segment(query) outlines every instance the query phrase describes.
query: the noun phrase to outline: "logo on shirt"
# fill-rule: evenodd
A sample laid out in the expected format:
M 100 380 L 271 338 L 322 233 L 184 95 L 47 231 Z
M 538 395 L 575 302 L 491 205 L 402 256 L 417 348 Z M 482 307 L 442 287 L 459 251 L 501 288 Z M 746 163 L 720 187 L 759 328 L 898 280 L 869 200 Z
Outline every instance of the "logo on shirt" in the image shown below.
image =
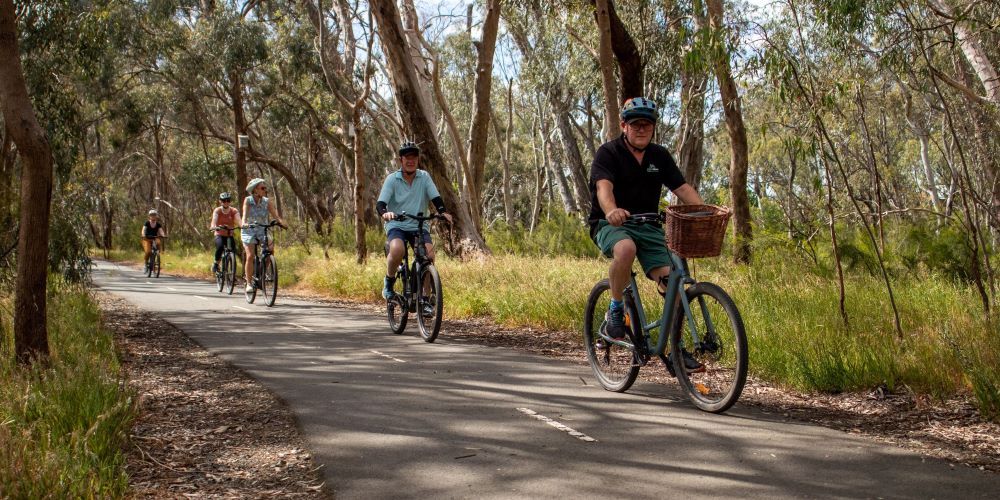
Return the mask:
M 647 173 L 658 173 L 659 171 L 658 167 L 654 164 L 650 164 L 647 168 Z

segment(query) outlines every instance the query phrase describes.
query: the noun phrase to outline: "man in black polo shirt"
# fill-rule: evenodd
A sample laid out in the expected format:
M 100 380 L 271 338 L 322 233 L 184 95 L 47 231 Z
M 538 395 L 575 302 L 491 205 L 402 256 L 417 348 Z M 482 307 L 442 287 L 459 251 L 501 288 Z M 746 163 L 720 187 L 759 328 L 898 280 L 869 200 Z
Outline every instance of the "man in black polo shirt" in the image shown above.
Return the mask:
M 620 113 L 623 132 L 619 138 L 603 144 L 596 153 L 592 165 L 590 184 L 592 207 L 590 216 L 592 237 L 604 255 L 612 259 L 609 271 L 610 291 L 612 299 L 606 318 L 606 332 L 611 338 L 620 339 L 627 337 L 628 329 L 624 322 L 623 292 L 629 281 L 633 261 L 637 257 L 647 277 L 659 283 L 669 275 L 670 257 L 664 241 L 663 229 L 655 225 L 622 225 L 631 213 L 654 213 L 658 211 L 663 186 L 668 187 L 683 204 L 703 204 L 703 200 L 694 188 L 687 184 L 670 153 L 663 146 L 652 143 L 659 110 L 654 102 L 642 97 L 635 97 L 625 101 Z M 698 368 L 695 360 L 684 359 L 688 369 Z

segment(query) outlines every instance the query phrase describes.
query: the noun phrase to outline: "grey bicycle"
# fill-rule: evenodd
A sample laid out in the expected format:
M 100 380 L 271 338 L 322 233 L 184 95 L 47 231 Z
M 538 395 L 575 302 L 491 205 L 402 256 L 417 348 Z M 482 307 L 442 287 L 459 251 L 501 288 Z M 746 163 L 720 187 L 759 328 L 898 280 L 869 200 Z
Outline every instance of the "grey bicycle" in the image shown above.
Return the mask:
M 722 288 L 712 283 L 696 281 L 689 272 L 686 260 L 671 252 L 672 265 L 664 293 L 664 305 L 661 318 L 648 322 L 634 271 L 624 293 L 625 320 L 629 330 L 627 339 L 614 340 L 605 333 L 606 315 L 611 297 L 608 279 L 602 280 L 593 287 L 586 305 L 584 323 L 584 342 L 588 360 L 600 384 L 608 391 L 624 392 L 635 382 L 640 369 L 654 356 L 660 359 L 670 374 L 676 378 L 693 403 L 701 410 L 716 413 L 725 412 L 740 398 L 747 376 L 748 366 L 747 338 L 743 320 L 734 302 Z M 664 221 L 661 214 L 636 214 L 628 217 L 625 224 L 659 224 Z M 670 355 L 665 355 L 668 339 L 670 343 Z

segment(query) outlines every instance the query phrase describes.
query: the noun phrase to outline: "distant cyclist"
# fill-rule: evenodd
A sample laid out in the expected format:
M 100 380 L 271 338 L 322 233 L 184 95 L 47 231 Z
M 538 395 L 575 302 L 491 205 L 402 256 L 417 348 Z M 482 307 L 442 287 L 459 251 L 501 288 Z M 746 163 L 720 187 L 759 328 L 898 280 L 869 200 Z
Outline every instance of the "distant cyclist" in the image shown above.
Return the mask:
M 609 271 L 610 293 L 612 298 L 607 315 L 607 336 L 616 339 L 624 339 L 629 331 L 624 321 L 623 292 L 629 281 L 633 262 L 637 256 L 646 277 L 658 283 L 669 274 L 670 256 L 666 247 L 662 228 L 651 225 L 624 225 L 626 218 L 633 213 L 654 213 L 658 211 L 663 186 L 667 187 L 685 204 L 703 204 L 701 196 L 687 183 L 667 149 L 652 142 L 659 115 L 655 102 L 642 97 L 627 99 L 620 112 L 622 136 L 602 145 L 593 158 L 590 183 L 592 197 L 591 222 L 591 235 L 603 254 L 612 259 Z
M 148 263 L 152 250 L 152 245 L 154 238 L 158 249 L 163 250 L 163 238 L 167 236 L 164 228 L 159 219 L 159 213 L 154 209 L 150 209 L 147 214 L 148 218 L 145 222 L 142 229 L 142 244 L 144 251 L 144 262 Z
M 277 220 L 280 227 L 287 228 L 287 226 L 278 215 L 274 206 L 269 203 L 269 198 L 265 197 L 268 191 L 264 178 L 254 178 L 246 185 L 246 191 L 249 195 L 244 199 L 243 206 L 244 224 L 250 224 L 267 225 L 270 220 Z M 265 227 L 243 228 L 241 234 L 241 239 L 244 246 L 246 260 L 244 267 L 248 293 L 253 291 L 253 283 L 255 248 L 258 241 L 263 241 L 265 233 Z M 273 252 L 274 242 L 272 238 L 270 245 Z
M 219 263 L 223 252 L 226 247 L 230 245 L 235 249 L 234 229 L 242 225 L 239 210 L 231 206 L 232 198 L 231 193 L 224 192 L 219 195 L 219 201 L 221 205 L 213 210 L 212 217 L 210 224 L 209 229 L 214 229 L 221 226 L 227 227 L 229 229 L 215 229 L 215 244 L 216 248 L 213 267 L 213 273 L 219 272 Z
M 418 230 L 418 223 L 412 220 L 400 221 L 394 220 L 397 214 L 403 212 L 413 215 L 427 211 L 429 204 L 433 204 L 436 209 L 450 223 L 452 219 L 430 175 L 426 171 L 419 169 L 420 149 L 414 142 L 403 142 L 398 151 L 400 169 L 387 177 L 384 182 L 376 204 L 376 210 L 382 219 L 387 222 L 385 226 L 388 249 L 386 274 L 382 296 L 388 300 L 394 296 L 393 288 L 396 278 L 396 272 L 403 259 L 406 240 Z M 424 243 L 428 258 L 434 260 L 434 248 L 429 230 L 425 229 L 419 240 Z

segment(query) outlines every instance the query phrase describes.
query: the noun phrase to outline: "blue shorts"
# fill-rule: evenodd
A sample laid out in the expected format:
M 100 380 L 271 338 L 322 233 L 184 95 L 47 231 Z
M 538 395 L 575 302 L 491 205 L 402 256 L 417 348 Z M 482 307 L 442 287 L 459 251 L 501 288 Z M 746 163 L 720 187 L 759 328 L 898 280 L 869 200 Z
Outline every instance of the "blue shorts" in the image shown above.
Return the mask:
M 396 228 L 388 230 L 386 241 L 390 242 L 394 239 L 402 239 L 407 242 L 411 241 L 413 237 L 417 234 L 417 231 L 408 231 Z M 426 244 L 432 244 L 432 240 L 429 231 L 423 230 L 421 241 Z

